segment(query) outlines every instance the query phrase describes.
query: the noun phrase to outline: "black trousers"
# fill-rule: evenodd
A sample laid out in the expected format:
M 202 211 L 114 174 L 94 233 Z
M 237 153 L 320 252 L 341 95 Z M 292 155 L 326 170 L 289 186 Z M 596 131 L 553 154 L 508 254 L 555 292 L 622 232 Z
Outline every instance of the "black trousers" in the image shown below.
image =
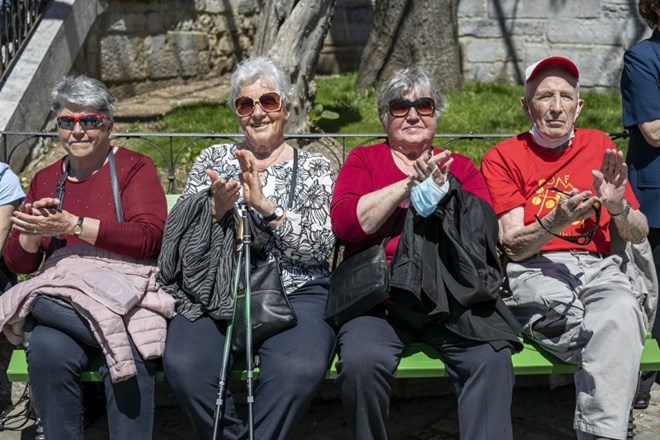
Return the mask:
M 507 348 L 495 350 L 491 344 L 469 340 L 449 331 L 442 325 L 437 324 L 423 312 L 417 300 L 412 294 L 386 306 L 380 306 L 368 313 L 345 323 L 339 331 L 339 348 L 338 377 L 345 419 L 352 428 L 358 440 L 387 439 L 386 422 L 389 416 L 390 397 L 400 354 L 405 344 L 416 341 L 428 342 L 439 350 L 458 398 L 459 425 L 461 438 L 473 440 L 486 439 L 510 440 L 512 436 L 512 425 L 510 411 L 514 381 L 514 374 L 511 362 L 511 350 Z

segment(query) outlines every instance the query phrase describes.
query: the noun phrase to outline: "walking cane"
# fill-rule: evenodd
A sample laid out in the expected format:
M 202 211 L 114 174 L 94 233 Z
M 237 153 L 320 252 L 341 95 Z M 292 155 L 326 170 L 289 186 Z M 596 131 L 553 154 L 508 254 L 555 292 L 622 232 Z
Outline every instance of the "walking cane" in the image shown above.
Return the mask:
M 213 440 L 219 440 L 220 422 L 224 409 L 227 382 L 229 359 L 231 352 L 231 344 L 233 336 L 233 326 L 236 314 L 238 297 L 238 292 L 241 269 L 244 269 L 245 279 L 245 295 L 246 351 L 247 381 L 247 396 L 249 419 L 249 440 L 254 440 L 253 391 L 253 373 L 254 367 L 252 357 L 252 334 L 250 308 L 251 291 L 250 284 L 251 265 L 250 250 L 251 237 L 249 227 L 248 210 L 246 205 L 242 204 L 240 208 L 240 218 L 237 230 L 238 243 L 234 277 L 232 286 L 233 292 L 233 306 L 231 319 L 226 332 L 223 350 L 223 359 L 221 367 L 215 414 L 214 419 Z M 242 268 L 240 263 L 245 263 Z

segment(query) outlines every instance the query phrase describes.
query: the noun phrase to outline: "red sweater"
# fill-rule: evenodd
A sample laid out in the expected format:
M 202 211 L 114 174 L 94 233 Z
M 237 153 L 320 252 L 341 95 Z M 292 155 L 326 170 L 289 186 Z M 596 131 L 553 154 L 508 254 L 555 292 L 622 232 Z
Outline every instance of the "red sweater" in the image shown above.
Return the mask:
M 68 180 L 65 185 L 65 190 L 62 208 L 73 214 L 100 220 L 99 234 L 95 246 L 122 255 L 141 259 L 157 255 L 160 249 L 167 212 L 166 199 L 153 162 L 146 156 L 120 147 L 115 154 L 115 158 L 124 218 L 124 223 L 118 223 L 115 208 L 108 162 L 101 169 L 86 179 L 76 182 Z M 4 257 L 10 269 L 16 273 L 31 273 L 38 269 L 44 256 L 50 255 L 49 248 L 51 237 L 43 237 L 40 250 L 34 254 L 26 252 L 19 244 L 19 232 L 15 231 L 9 237 L 4 253 Z M 27 203 L 47 197 L 57 197 L 56 185 L 63 175 L 63 158 L 36 173 L 31 182 L 25 201 Z M 86 242 L 72 235 L 60 236 L 63 246 Z
M 366 234 L 360 225 L 357 215 L 358 200 L 363 196 L 399 181 L 407 177 L 395 164 L 388 144 L 383 143 L 367 147 L 358 147 L 352 150 L 338 174 L 331 204 L 331 217 L 333 230 L 336 235 L 347 242 L 345 253 L 347 255 L 366 244 L 377 243 L 386 236 L 392 222 L 396 220 L 402 208 L 398 208 L 378 231 L 371 235 Z M 462 184 L 462 188 L 491 203 L 490 196 L 482 175 L 470 159 L 463 155 L 452 153 L 453 162 L 450 171 Z M 395 251 L 403 224 L 402 222 L 394 231 L 393 236 L 386 247 L 386 254 L 389 260 Z M 443 150 L 434 149 L 434 155 Z

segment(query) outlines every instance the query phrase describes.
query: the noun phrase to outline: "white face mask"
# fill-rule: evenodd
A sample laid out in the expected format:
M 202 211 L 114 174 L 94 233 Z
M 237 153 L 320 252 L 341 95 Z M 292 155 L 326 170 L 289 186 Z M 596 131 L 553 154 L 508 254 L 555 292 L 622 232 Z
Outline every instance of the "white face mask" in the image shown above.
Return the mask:
M 532 123 L 532 127 L 529 131 L 533 138 L 536 144 L 544 148 L 553 150 L 558 148 L 568 143 L 574 136 L 574 129 L 571 129 L 571 131 L 565 135 L 559 138 L 554 139 L 549 137 L 541 132 L 537 127 L 536 123 Z

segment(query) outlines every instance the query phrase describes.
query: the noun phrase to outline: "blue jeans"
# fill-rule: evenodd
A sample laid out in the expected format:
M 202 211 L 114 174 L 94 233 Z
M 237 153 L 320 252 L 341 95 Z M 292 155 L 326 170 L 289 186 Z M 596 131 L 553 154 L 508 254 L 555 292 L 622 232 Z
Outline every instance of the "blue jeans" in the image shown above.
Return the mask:
M 297 325 L 272 336 L 261 343 L 255 351 L 260 357 L 260 375 L 253 406 L 254 416 L 254 434 L 257 439 L 285 439 L 290 431 L 305 413 L 324 378 L 333 354 L 336 340 L 334 330 L 322 319 L 327 293 L 327 283 L 325 279 L 308 282 L 288 297 L 299 321 Z M 163 363 L 166 378 L 180 406 L 193 425 L 200 439 L 211 439 L 213 434 L 214 416 L 226 329 L 226 323 L 204 316 L 192 322 L 178 314 L 170 321 Z M 239 418 L 230 390 L 226 393 L 224 414 L 220 422 L 220 439 L 247 439 L 247 425 Z
M 33 304 L 33 316 L 41 318 L 42 322 L 35 318 L 34 327 L 25 344 L 27 358 L 31 397 L 41 420 L 47 440 L 72 440 L 84 438 L 84 423 L 80 375 L 91 357 L 99 353 L 100 349 L 88 326 L 88 322 L 69 306 L 64 306 L 45 297 L 38 297 Z M 104 380 L 110 440 L 152 439 L 156 361 L 144 361 L 131 341 L 131 346 L 138 373 L 136 377 L 117 383 L 112 383 L 104 360 L 99 370 Z M 44 322 L 53 323 L 48 326 Z

